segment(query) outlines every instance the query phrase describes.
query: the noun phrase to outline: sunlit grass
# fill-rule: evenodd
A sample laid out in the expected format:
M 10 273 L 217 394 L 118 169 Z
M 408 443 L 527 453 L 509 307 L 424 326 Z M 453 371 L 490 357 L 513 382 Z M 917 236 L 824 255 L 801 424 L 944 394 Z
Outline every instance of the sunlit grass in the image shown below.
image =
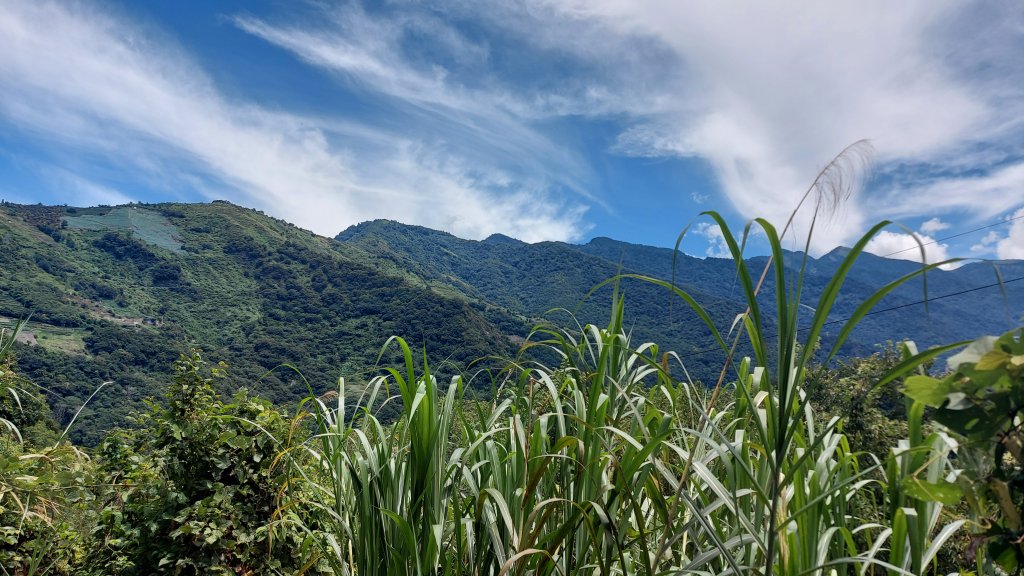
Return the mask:
M 818 298 L 808 304 L 801 293 L 811 236 L 795 269 L 783 265 L 782 231 L 758 218 L 737 238 L 719 213 L 709 212 L 732 256 L 746 308 L 724 332 L 695 298 L 669 281 L 625 274 L 608 283 L 630 277 L 665 287 L 666 299 L 678 298 L 700 318 L 727 359 L 712 389 L 673 377 L 677 357 L 650 343 L 635 345 L 622 323 L 627 300 L 616 293 L 608 327 L 587 326 L 571 331 L 542 326 L 533 333 L 507 371 L 493 403 L 464 402 L 459 377 L 444 387 L 402 339 L 391 339 L 405 357 L 403 370 L 387 369 L 355 400 L 342 380 L 334 396 L 306 399 L 304 418 L 312 418 L 317 432 L 282 455 L 293 467 L 293 480 L 281 494 L 281 520 L 308 533 L 312 563 L 327 562 L 336 574 L 553 574 L 566 575 L 759 574 L 923 574 L 959 523 L 940 527 L 941 504 L 908 492 L 907 485 L 932 483 L 953 473 L 947 437 L 922 432 L 920 406 L 911 407 L 910 438 L 889 454 L 860 453 L 840 431 L 838 418 L 821 421 L 807 398 L 806 379 L 813 363 L 833 360 L 860 320 L 891 291 L 945 263 L 929 264 L 884 286 L 860 305 L 828 340 L 824 336 L 845 279 L 868 243 L 890 222 L 878 223 L 853 245 Z M 844 197 L 849 165 L 861 149 L 855 144 L 824 169 L 807 194 L 817 201 L 816 215 Z M 771 250 L 765 270 L 749 270 L 743 252 L 752 225 L 760 229 Z M 908 355 L 880 384 L 906 375 L 950 346 Z M 402 417 L 386 426 L 373 414 L 382 402 L 401 402 Z M 774 297 L 767 301 L 759 294 L 768 277 Z M 753 352 L 751 358 L 735 358 L 741 344 Z
M 353 401 L 341 380 L 337 394 L 307 401 L 318 432 L 283 456 L 295 458 L 293 480 L 282 495 L 282 521 L 306 531 L 312 549 L 311 562 L 326 561 L 336 574 L 677 574 L 872 572 L 921 573 L 955 525 L 931 539 L 940 528 L 935 503 L 920 504 L 890 489 L 881 493 L 897 499 L 877 504 L 878 486 L 886 483 L 881 457 L 855 453 L 837 427 L 838 419 L 818 421 L 799 380 L 790 379 L 785 388 L 772 384 L 777 376 L 745 359 L 737 363 L 735 381 L 712 402 L 712 391 L 671 377 L 666 368 L 671 359 L 651 343 L 634 347 L 622 327 L 623 301 L 619 299 L 608 327 L 585 326 L 579 333 L 547 328 L 536 331 L 525 349 L 542 347 L 558 360 L 553 366 L 522 359 L 516 363 L 492 405 L 463 401 L 460 379 L 440 387 L 425 360 L 420 362 L 402 339 L 392 339 L 405 358 L 404 371 L 390 369 Z M 918 439 L 914 459 L 928 458 L 928 476 L 948 470 L 948 447 Z M 403 418 L 388 427 L 368 409 L 384 400 L 403 402 Z M 901 477 L 920 473 L 897 458 L 889 460 Z M 916 505 L 927 517 L 910 529 L 906 520 Z M 880 508 L 896 527 L 874 521 Z

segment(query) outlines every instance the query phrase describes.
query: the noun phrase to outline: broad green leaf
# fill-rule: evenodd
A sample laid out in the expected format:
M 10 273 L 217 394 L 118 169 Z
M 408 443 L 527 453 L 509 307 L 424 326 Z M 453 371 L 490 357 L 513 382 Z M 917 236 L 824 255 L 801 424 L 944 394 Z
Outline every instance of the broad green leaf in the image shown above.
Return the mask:
M 930 407 L 938 407 L 942 406 L 949 396 L 956 391 L 953 383 L 927 376 L 915 375 L 907 378 L 904 387 L 904 394 L 914 400 L 921 402 Z
M 1001 368 L 1011 359 L 1011 355 L 1001 350 L 993 349 L 982 356 L 977 362 L 974 369 L 981 370 L 996 370 Z
M 939 502 L 946 505 L 954 505 L 960 502 L 963 495 L 961 488 L 957 484 L 942 480 L 935 482 L 928 482 L 913 476 L 903 478 L 902 485 L 905 494 L 922 501 Z

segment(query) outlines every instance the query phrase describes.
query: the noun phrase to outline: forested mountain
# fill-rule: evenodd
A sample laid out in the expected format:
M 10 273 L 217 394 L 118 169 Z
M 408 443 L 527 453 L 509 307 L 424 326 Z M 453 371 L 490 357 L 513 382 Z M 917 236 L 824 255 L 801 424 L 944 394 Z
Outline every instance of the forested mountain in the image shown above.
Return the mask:
M 5 205 L 0 210 L 0 233 L 4 248 L 0 253 L 0 315 L 10 321 L 32 315 L 21 339 L 30 345 L 17 350 L 20 372 L 51 391 L 50 401 L 60 421 L 67 421 L 84 400 L 104 382 L 112 382 L 97 394 L 75 426 L 77 440 L 96 442 L 103 430 L 119 422 L 147 396 L 158 395 L 178 354 L 194 344 L 210 358 L 227 362 L 232 368 L 228 388 L 247 387 L 273 401 L 290 403 L 306 393 L 306 386 L 292 370 L 268 371 L 286 362 L 296 367 L 317 390 L 333 389 L 340 374 L 356 382 L 375 364 L 379 348 L 391 334 L 402 333 L 437 358 L 448 358 L 461 365 L 490 354 L 511 353 L 515 348 L 509 336 L 524 336 L 529 324 L 488 304 L 444 293 L 416 283 L 403 271 L 370 266 L 354 247 L 341 251 L 334 242 L 251 210 L 220 202 L 204 205 L 125 206 L 86 209 Z
M 618 260 L 587 254 L 578 246 L 556 242 L 524 243 L 498 234 L 481 241 L 464 240 L 443 232 L 386 221 L 375 221 L 354 226 L 335 237 L 342 246 L 360 248 L 382 266 L 402 267 L 433 284 L 453 287 L 467 296 L 490 302 L 529 317 L 548 319 L 569 326 L 590 323 L 601 325 L 607 320 L 613 287 L 610 283 L 595 291 L 597 286 L 621 273 L 642 271 Z M 694 313 L 681 301 L 669 297 L 666 288 L 626 278 L 619 286 L 626 294 L 626 324 L 638 341 L 651 341 L 683 355 L 705 350 L 712 344 L 710 334 Z M 719 324 L 727 328 L 732 318 L 743 309 L 734 295 L 714 292 L 697 283 L 685 283 L 680 286 L 691 292 Z M 713 352 L 689 356 L 688 367 L 693 374 L 706 379 L 715 375 L 723 356 Z M 728 271 L 723 265 L 717 271 L 728 276 Z
M 316 390 L 332 389 L 339 374 L 359 383 L 388 336 L 401 335 L 435 359 L 447 359 L 460 368 L 485 355 L 509 355 L 542 317 L 563 324 L 606 321 L 612 286 L 590 293 L 595 286 L 621 272 L 672 278 L 704 305 L 724 331 L 742 307 L 732 260 L 692 258 L 669 250 L 597 238 L 582 246 L 547 241 L 530 245 L 498 234 L 482 241 L 463 240 L 439 231 L 387 221 L 366 222 L 327 239 L 258 212 L 222 202 L 207 204 L 171 204 L 86 208 L 11 205 L 0 206 L 0 320 L 10 327 L 15 319 L 32 316 L 17 352 L 21 372 L 47 388 L 58 420 L 68 421 L 89 395 L 105 382 L 76 425 L 76 440 L 93 442 L 164 385 L 173 360 L 189 346 L 199 346 L 209 358 L 231 364 L 229 388 L 246 387 L 274 401 L 288 404 L 306 393 L 306 383 L 291 369 L 271 370 L 285 362 L 295 366 Z M 980 263 L 928 274 L 928 296 L 935 299 L 924 313 L 922 283 L 916 280 L 885 299 L 857 333 L 851 352 L 873 351 L 875 344 L 911 336 L 924 345 L 1005 332 L 1021 320 L 1024 304 L 1024 262 L 1005 262 L 997 266 L 1004 285 L 965 292 L 997 281 L 994 264 Z M 691 310 L 661 287 L 627 279 L 626 327 L 634 329 L 635 341 L 654 341 L 681 354 L 691 375 L 706 380 L 716 375 L 722 359 Z M 917 267 L 914 263 L 865 255 L 859 260 L 836 308 L 836 318 L 844 317 L 874 289 Z M 812 301 L 834 273 L 841 250 L 812 261 L 805 284 Z M 747 261 L 759 271 L 764 257 Z M 762 297 L 771 299 L 771 279 Z
M 555 306 L 577 310 L 586 322 L 602 321 L 608 298 L 592 297 L 580 304 L 593 286 L 618 273 L 635 273 L 671 280 L 694 296 L 720 323 L 720 329 L 727 330 L 734 316 L 743 310 L 741 288 L 736 282 L 735 265 L 731 259 L 697 258 L 668 249 L 634 244 L 599 237 L 581 245 L 547 242 L 528 244 L 497 235 L 480 242 L 460 239 L 442 232 L 388 221 L 375 221 L 353 226 L 336 237 L 347 246 L 358 246 L 381 261 L 413 271 L 417 275 L 516 310 L 535 315 Z M 885 297 L 855 332 L 849 353 L 873 353 L 877 344 L 911 338 L 923 346 L 975 338 L 980 334 L 1000 334 L 1019 325 L 1024 315 L 1024 261 L 972 262 L 950 271 L 934 269 L 923 278 L 915 278 Z M 627 305 L 639 337 L 656 341 L 682 353 L 706 349 L 711 345 L 703 331 L 699 331 L 681 300 L 666 298 L 666 290 L 637 282 L 626 282 Z M 891 281 L 921 268 L 914 262 L 863 254 L 851 271 L 832 314 L 837 322 L 852 313 L 868 296 Z M 839 248 L 817 259 L 810 257 L 804 284 L 804 302 L 812 305 L 832 278 L 847 249 Z M 768 274 L 760 299 L 767 303 L 774 299 L 774 274 Z M 803 253 L 790 252 L 786 267 L 796 275 Z M 748 266 L 758 275 L 768 261 L 765 256 L 747 259 Z

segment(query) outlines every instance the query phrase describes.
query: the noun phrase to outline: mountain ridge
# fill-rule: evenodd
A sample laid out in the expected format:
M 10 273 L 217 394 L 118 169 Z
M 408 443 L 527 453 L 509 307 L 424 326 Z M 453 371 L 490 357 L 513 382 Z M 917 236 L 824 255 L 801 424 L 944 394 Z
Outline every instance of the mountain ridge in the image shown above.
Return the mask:
M 606 322 L 613 285 L 595 288 L 621 272 L 671 279 L 701 302 L 723 331 L 742 310 L 732 260 L 695 258 L 669 249 L 637 245 L 599 236 L 582 245 L 553 242 L 526 243 L 500 234 L 471 241 L 440 231 L 383 220 L 360 223 L 329 239 L 253 210 L 221 201 L 207 204 L 141 204 L 85 208 L 3 204 L 0 208 L 0 324 L 11 327 L 14 319 L 32 315 L 24 343 L 18 347 L 22 372 L 52 391 L 55 414 L 65 424 L 101 382 L 111 381 L 85 410 L 75 440 L 94 443 L 104 429 L 124 423 L 124 414 L 160 390 L 178 353 L 193 345 L 202 348 L 210 359 L 232 363 L 230 389 L 246 387 L 284 405 L 307 393 L 303 378 L 279 365 L 295 365 L 316 390 L 328 390 L 340 374 L 355 382 L 365 378 L 386 338 L 398 334 L 433 358 L 451 360 L 450 374 L 487 355 L 511 356 L 533 325 L 547 319 L 565 326 Z M 878 305 L 894 311 L 866 319 L 848 354 L 871 353 L 879 342 L 912 337 L 925 345 L 1003 331 L 1021 320 L 1024 283 L 1007 284 L 1005 300 L 993 289 L 933 302 L 926 316 L 914 302 L 922 298 L 921 285 L 903 287 Z M 685 304 L 652 284 L 624 278 L 618 285 L 626 294 L 627 322 L 634 330 L 634 342 L 652 341 L 683 356 L 690 374 L 708 381 L 721 368 L 721 353 L 709 352 L 710 334 Z M 870 291 L 887 281 L 884 274 L 909 271 L 920 265 L 865 255 L 858 263 L 835 310 L 846 315 Z M 929 273 L 929 295 L 940 296 L 978 286 L 983 264 L 969 264 L 955 271 Z M 835 269 L 834 256 L 808 260 L 808 296 L 821 289 Z M 1024 261 L 1000 264 L 1006 279 L 1024 276 Z M 768 300 L 774 289 L 770 274 L 763 295 Z M 751 266 L 764 264 L 766 257 L 754 257 Z

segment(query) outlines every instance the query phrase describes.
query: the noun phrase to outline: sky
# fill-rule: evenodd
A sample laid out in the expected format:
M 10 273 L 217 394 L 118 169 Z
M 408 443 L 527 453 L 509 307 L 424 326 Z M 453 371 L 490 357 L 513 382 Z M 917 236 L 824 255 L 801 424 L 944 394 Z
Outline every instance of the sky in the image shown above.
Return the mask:
M 166 0 L 149 2 L 0 0 L 0 198 L 13 202 L 82 205 L 226 199 L 330 237 L 358 222 L 384 217 L 479 240 L 497 232 L 528 241 L 584 242 L 596 236 L 670 247 L 685 228 L 683 250 L 698 256 L 725 256 L 722 231 L 699 213 L 718 210 L 739 235 L 747 221 L 760 216 L 782 227 L 807 191 L 811 192 L 786 236 L 787 247 L 801 248 L 818 205 L 810 251 L 819 254 L 856 241 L 873 223 L 885 219 L 897 221 L 867 246 L 877 254 L 918 260 L 917 235 L 930 262 L 950 257 L 1024 259 L 1024 58 L 1024 10 L 1013 0 L 978 3 L 937 0 L 749 3 L 672 0 L 480 0 L 348 2 Z M 764 236 L 754 233 L 750 250 L 764 251 Z

